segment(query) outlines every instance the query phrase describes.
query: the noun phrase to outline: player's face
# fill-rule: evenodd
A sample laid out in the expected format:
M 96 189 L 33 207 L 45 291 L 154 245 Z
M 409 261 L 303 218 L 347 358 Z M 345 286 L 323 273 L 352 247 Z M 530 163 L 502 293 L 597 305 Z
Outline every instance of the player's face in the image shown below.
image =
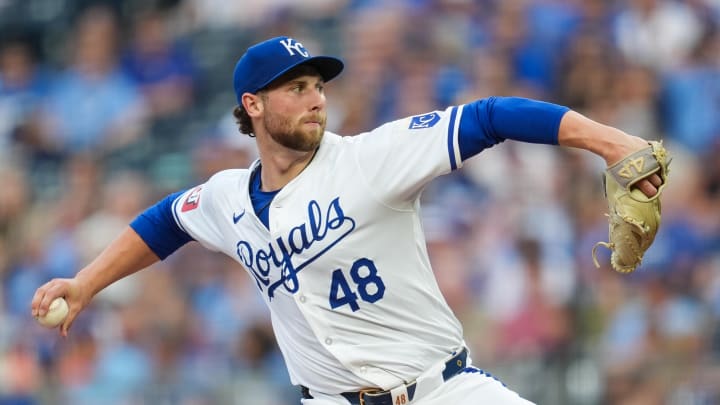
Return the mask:
M 263 96 L 264 111 L 263 118 L 263 126 L 272 139 L 279 144 L 291 149 L 301 151 L 311 151 L 317 148 L 322 138 L 326 124 L 324 82 L 319 75 L 310 74 L 297 77 L 271 89 L 267 90 Z

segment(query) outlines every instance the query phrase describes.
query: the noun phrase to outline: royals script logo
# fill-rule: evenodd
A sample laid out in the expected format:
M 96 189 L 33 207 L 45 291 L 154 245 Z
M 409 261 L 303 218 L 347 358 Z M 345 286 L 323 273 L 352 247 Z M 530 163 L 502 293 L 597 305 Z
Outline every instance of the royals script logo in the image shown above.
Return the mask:
M 282 287 L 291 294 L 297 292 L 299 288 L 297 274 L 303 269 L 327 252 L 348 235 L 355 229 L 355 219 L 345 215 L 337 196 L 324 210 L 316 200 L 310 200 L 307 209 L 307 221 L 292 228 L 286 236 L 277 238 L 261 248 L 254 247 L 248 241 L 240 240 L 236 246 L 236 252 L 240 261 L 253 275 L 261 291 L 267 291 L 268 299 L 272 300 L 276 289 Z M 278 280 L 272 280 L 272 276 L 280 274 Z M 298 256 L 302 256 L 302 260 L 292 260 Z

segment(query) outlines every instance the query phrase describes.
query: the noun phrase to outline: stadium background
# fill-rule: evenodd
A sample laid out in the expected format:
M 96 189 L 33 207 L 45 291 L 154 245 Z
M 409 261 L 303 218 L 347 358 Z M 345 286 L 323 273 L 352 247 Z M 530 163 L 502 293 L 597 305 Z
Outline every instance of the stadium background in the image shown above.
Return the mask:
M 464 325 L 475 362 L 532 401 L 544 404 L 708 404 L 720 402 L 720 38 L 718 0 L 504 0 L 241 0 L 87 1 L 75 0 L 2 0 L 0 8 L 0 404 L 297 404 L 299 393 L 290 383 L 272 337 L 267 312 L 249 279 L 236 263 L 191 244 L 163 262 L 109 288 L 78 318 L 68 340 L 38 326 L 28 314 L 33 290 L 52 277 L 70 277 L 101 250 L 139 211 L 171 191 L 197 184 L 219 169 L 245 166 L 256 156 L 252 139 L 238 133 L 230 114 L 234 102 L 230 79 L 235 60 L 252 42 L 283 33 L 296 37 L 315 53 L 337 54 L 346 60 L 346 72 L 328 86 L 329 129 L 350 136 L 387 121 L 491 95 L 527 96 L 565 104 L 591 117 L 645 138 L 662 139 L 675 156 L 664 202 L 664 223 L 640 271 L 627 277 L 593 267 L 589 254 L 593 243 L 608 237 L 599 175 L 604 163 L 594 155 L 550 147 L 505 143 L 471 161 L 463 171 L 434 181 L 424 194 L 424 222 L 439 283 Z

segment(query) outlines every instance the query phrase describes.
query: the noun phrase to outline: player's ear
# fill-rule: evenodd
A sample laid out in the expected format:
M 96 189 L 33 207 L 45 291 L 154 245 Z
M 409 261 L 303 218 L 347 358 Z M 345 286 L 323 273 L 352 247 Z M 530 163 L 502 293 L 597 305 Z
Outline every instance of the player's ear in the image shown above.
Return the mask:
M 262 98 L 259 94 L 245 93 L 242 96 L 242 100 L 243 106 L 245 110 L 250 117 L 256 117 L 263 113 L 264 107 Z

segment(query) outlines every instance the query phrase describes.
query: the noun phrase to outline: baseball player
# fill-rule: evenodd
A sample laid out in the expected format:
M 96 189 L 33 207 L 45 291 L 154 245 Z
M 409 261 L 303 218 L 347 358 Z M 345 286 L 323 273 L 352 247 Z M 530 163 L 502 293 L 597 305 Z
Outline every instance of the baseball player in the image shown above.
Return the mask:
M 325 83 L 340 74 L 344 62 L 334 57 L 314 56 L 294 38 L 276 37 L 250 47 L 235 66 L 233 83 L 238 105 L 235 110 L 241 131 L 255 136 L 260 156 L 249 168 L 221 171 L 201 185 L 170 195 L 138 216 L 113 243 L 72 279 L 55 279 L 38 288 L 31 304 L 32 315 L 43 315 L 54 298 L 65 296 L 71 312 L 59 329 L 64 337 L 77 316 L 104 287 L 167 256 L 191 240 L 232 257 L 244 267 L 268 305 L 277 340 L 293 383 L 301 386 L 304 405 L 355 404 L 375 405 L 518 404 L 530 403 L 472 364 L 461 326 L 441 295 L 429 262 L 419 214 L 419 196 L 429 180 L 460 168 L 467 159 L 506 139 L 583 148 L 597 154 L 610 163 L 648 145 L 644 140 L 595 122 L 562 106 L 526 99 L 493 97 L 391 122 L 358 136 L 342 137 L 325 130 L 326 110 Z M 646 195 L 654 195 L 661 180 L 653 176 L 638 185 Z

